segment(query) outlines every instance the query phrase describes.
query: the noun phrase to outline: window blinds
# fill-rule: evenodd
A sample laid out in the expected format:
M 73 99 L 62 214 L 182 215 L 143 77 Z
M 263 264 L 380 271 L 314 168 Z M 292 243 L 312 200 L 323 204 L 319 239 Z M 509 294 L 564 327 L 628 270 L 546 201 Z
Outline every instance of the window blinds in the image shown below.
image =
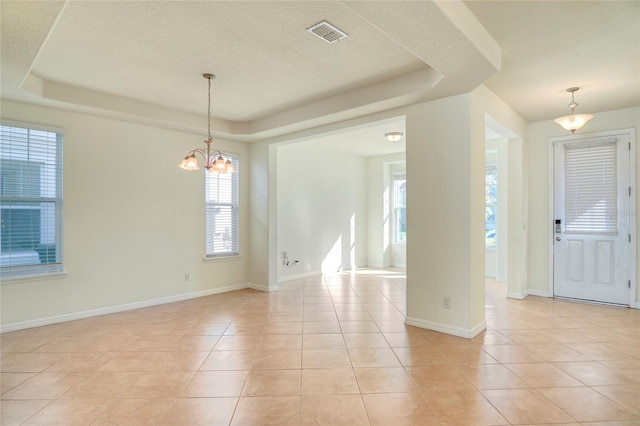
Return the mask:
M 40 273 L 56 272 L 62 270 L 61 239 L 60 235 L 62 207 L 62 135 L 52 132 L 0 125 L 0 265 L 3 277 L 8 277 Z
M 238 204 L 239 194 L 239 160 L 233 157 L 229 157 L 237 171 L 233 173 L 205 173 L 206 235 L 206 256 L 234 255 L 239 254 L 239 208 Z
M 616 141 L 596 144 L 578 144 L 565 146 L 564 159 L 565 221 L 565 232 L 577 234 L 617 234 L 617 168 Z

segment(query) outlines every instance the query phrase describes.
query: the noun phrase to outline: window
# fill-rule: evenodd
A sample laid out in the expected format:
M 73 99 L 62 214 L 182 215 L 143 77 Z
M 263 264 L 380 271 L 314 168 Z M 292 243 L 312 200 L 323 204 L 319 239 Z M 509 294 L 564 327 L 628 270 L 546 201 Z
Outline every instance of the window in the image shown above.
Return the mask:
M 229 157 L 237 171 L 233 173 L 205 173 L 205 193 L 206 215 L 206 256 L 227 256 L 239 254 L 239 209 L 238 205 L 239 193 L 239 160 L 233 157 Z
M 58 272 L 62 271 L 62 246 L 61 242 L 62 214 L 62 135 L 52 132 L 1 125 L 0 133 L 0 277 L 6 278 Z
M 394 221 L 394 243 L 406 243 L 406 176 L 405 172 L 396 172 L 393 176 L 393 191 Z
M 496 224 L 498 205 L 497 193 L 498 177 L 497 165 L 487 165 L 485 172 L 485 242 L 486 248 L 496 248 Z

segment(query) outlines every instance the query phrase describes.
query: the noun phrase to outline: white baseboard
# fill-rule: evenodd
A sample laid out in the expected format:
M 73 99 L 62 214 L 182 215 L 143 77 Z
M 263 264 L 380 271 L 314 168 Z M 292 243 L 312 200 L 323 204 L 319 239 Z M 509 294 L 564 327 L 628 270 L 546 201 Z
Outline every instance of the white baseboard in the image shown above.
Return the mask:
M 300 274 L 292 275 L 290 276 L 278 277 L 278 282 L 280 283 L 284 282 L 293 281 L 306 278 L 318 276 L 322 275 L 322 273 L 318 271 L 319 272 L 311 272 Z
M 418 327 L 436 331 L 460 337 L 468 338 L 470 339 L 474 337 L 484 330 L 487 326 L 485 320 L 482 321 L 471 329 L 467 329 L 460 327 L 423 320 L 415 318 L 407 317 L 405 321 L 406 324 Z
M 631 308 L 636 309 L 640 309 L 640 302 L 636 302 L 636 303 L 630 305 Z
M 248 287 L 249 288 L 260 291 L 267 292 L 277 291 L 279 288 L 279 285 L 273 286 L 266 285 L 262 284 L 258 284 L 250 283 L 249 282 Z
M 522 300 L 526 298 L 529 294 L 529 291 L 527 290 L 521 293 L 509 292 L 507 292 L 506 297 L 512 299 Z
M 65 314 L 25 321 L 0 325 L 0 333 L 20 330 L 30 328 L 54 324 L 81 319 L 109 314 L 136 309 L 159 305 L 181 301 L 248 288 L 249 284 L 243 283 L 195 292 L 186 293 L 165 297 L 146 300 L 119 305 Z
M 527 290 L 527 291 L 529 295 L 543 297 L 552 297 L 549 293 L 548 291 L 537 290 L 533 289 L 532 289 Z
M 389 263 L 368 263 L 365 267 L 371 268 L 382 269 L 391 267 L 391 264 Z

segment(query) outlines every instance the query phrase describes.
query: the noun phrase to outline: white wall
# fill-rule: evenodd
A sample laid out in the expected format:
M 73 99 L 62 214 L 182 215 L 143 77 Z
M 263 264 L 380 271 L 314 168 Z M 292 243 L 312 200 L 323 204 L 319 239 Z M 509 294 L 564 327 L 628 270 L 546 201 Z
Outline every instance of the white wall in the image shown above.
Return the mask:
M 360 156 L 340 152 L 328 153 L 326 148 L 307 143 L 296 143 L 277 147 L 277 252 L 279 256 L 277 264 L 279 278 L 321 272 L 330 273 L 366 265 L 366 229 L 367 221 L 366 198 L 367 189 L 366 174 L 366 159 Z M 282 254 L 285 250 L 288 254 L 289 261 L 300 261 L 293 267 L 284 267 Z
M 547 294 L 549 290 L 549 260 L 550 252 L 549 233 L 550 214 L 549 195 L 549 138 L 565 136 L 571 134 L 563 129 L 554 122 L 550 120 L 529 124 L 529 155 L 528 160 L 529 178 L 529 263 L 528 274 L 529 288 L 541 294 Z M 640 128 L 640 106 L 621 110 L 593 113 L 594 118 L 577 132 L 581 134 L 586 134 L 619 129 L 636 128 L 636 139 Z M 640 174 L 636 169 L 636 180 L 635 185 L 636 195 L 640 184 Z M 634 160 L 637 167 L 640 156 L 636 145 L 636 156 Z M 636 251 L 636 265 L 640 264 L 640 251 Z M 640 225 L 640 220 L 636 213 L 636 230 Z M 636 292 L 636 300 L 640 302 L 640 292 Z M 640 278 L 636 274 L 636 284 Z
M 244 143 L 216 140 L 216 148 L 240 155 L 240 245 L 241 257 L 230 260 L 203 261 L 205 250 L 204 219 L 204 171 L 187 173 L 175 166 L 190 149 L 201 146 L 206 134 L 193 134 L 2 100 L 2 119 L 64 128 L 64 256 L 66 275 L 50 279 L 3 281 L 1 287 L 1 321 L 4 328 L 72 317 L 78 313 L 143 302 L 159 298 L 184 297 L 195 292 L 211 292 L 235 286 L 246 286 L 249 280 L 248 173 L 251 167 L 247 147 Z M 190 282 L 184 282 L 187 271 L 191 277 Z

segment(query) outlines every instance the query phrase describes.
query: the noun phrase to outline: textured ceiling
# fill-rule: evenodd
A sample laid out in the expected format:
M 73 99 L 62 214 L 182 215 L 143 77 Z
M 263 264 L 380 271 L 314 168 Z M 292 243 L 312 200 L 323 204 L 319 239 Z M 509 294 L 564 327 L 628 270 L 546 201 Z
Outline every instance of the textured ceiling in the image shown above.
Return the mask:
M 572 99 L 565 89 L 576 86 L 581 88 L 575 95 L 579 106 L 575 111 L 585 113 L 611 110 L 640 105 L 640 1 L 466 1 L 467 5 L 502 48 L 503 67 L 484 84 L 497 94 L 527 121 L 532 122 L 553 118 L 570 113 L 567 104 Z
M 252 141 L 410 104 L 467 92 L 484 83 L 529 122 L 548 119 L 567 113 L 567 86 L 581 86 L 576 96 L 580 112 L 594 112 L 640 105 L 640 2 L 526 1 L 265 1 L 1 1 L 0 6 L 1 98 L 51 106 L 199 132 L 206 127 L 206 81 L 200 75 L 214 72 L 213 91 L 214 133 L 233 139 Z M 332 46 L 310 35 L 305 29 L 325 19 L 350 35 Z
M 188 111 L 201 112 L 206 104 L 206 82 L 199 76 L 206 71 L 217 75 L 217 79 L 213 84 L 217 117 L 229 120 L 252 120 L 343 92 L 426 68 L 427 65 L 361 20 L 354 19 L 351 12 L 334 2 L 231 2 L 72 2 L 67 5 L 34 65 L 31 72 L 46 79 Z M 304 31 L 321 18 L 328 18 L 331 22 L 356 36 L 330 46 Z

